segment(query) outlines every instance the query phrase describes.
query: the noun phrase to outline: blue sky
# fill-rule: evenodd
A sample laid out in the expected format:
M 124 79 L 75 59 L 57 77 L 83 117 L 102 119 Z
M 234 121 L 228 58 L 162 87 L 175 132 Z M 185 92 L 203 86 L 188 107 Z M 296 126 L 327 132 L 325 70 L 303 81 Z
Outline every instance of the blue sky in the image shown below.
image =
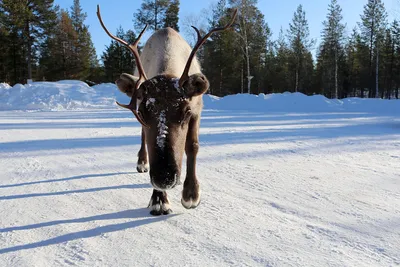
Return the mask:
M 104 51 L 106 45 L 110 44 L 110 39 L 102 29 L 97 19 L 96 12 L 96 5 L 100 3 L 103 19 L 108 28 L 113 32 L 121 25 L 125 30 L 129 29 L 133 29 L 133 14 L 140 6 L 141 0 L 81 0 L 82 7 L 88 16 L 85 22 L 89 27 L 98 56 Z M 273 32 L 273 36 L 276 40 L 281 26 L 286 31 L 296 9 L 299 4 L 303 5 L 309 24 L 311 37 L 319 41 L 323 21 L 326 17 L 329 0 L 258 0 L 258 7 L 265 16 L 265 20 L 269 25 Z M 347 30 L 350 32 L 357 24 L 360 20 L 360 15 L 367 0 L 338 0 L 343 10 L 344 21 L 347 25 Z M 218 0 L 181 0 L 180 18 L 188 17 L 203 14 L 210 10 L 210 6 Z M 400 4 L 396 4 L 397 0 L 383 0 L 386 8 L 389 14 L 389 20 L 392 20 Z M 62 8 L 69 8 L 72 4 L 74 0 L 55 0 L 56 5 L 57 3 Z

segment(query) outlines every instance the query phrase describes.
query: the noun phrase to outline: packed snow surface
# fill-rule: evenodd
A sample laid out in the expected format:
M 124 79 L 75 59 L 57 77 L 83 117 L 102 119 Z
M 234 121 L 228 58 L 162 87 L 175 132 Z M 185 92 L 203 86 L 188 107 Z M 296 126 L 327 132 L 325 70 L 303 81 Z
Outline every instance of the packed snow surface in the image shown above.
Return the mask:
M 64 81 L 56 83 L 36 83 L 11 87 L 0 83 L 0 192 L 0 266 L 262 266 L 399 266 L 400 260 L 400 100 L 355 99 L 330 100 L 320 96 L 307 97 L 301 94 L 239 95 L 221 98 L 206 96 L 200 131 L 200 150 L 197 162 L 197 172 L 202 191 L 202 201 L 197 209 L 185 210 L 180 203 L 181 186 L 168 191 L 173 215 L 153 217 L 146 208 L 152 192 L 148 174 L 136 173 L 136 155 L 140 145 L 141 126 L 130 112 L 116 107 L 115 100 L 128 103 L 112 84 L 90 87 L 80 82 Z

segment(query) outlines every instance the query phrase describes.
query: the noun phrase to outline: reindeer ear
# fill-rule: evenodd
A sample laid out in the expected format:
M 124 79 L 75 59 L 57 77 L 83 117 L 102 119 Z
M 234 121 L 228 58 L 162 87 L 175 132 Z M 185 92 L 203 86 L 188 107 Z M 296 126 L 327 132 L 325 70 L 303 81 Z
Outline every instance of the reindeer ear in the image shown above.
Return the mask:
M 209 88 L 209 83 L 207 79 L 203 74 L 199 73 L 198 74 L 194 74 L 189 76 L 189 78 L 183 85 L 186 97 L 192 97 L 201 95 L 205 93 Z
M 120 91 L 126 94 L 131 98 L 134 93 L 136 83 L 139 79 L 140 78 L 126 73 L 122 73 L 124 74 L 121 74 L 119 79 L 116 80 L 115 83 Z

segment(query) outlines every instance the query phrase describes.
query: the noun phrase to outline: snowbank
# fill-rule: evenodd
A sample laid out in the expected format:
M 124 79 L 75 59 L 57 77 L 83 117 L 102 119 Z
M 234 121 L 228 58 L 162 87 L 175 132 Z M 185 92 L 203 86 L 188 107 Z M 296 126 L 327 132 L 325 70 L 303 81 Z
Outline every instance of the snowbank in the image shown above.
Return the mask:
M 56 110 L 90 108 L 103 108 L 114 109 L 118 108 L 115 102 L 116 100 L 124 103 L 128 103 L 130 99 L 126 96 L 119 92 L 115 85 L 110 83 L 97 85 L 92 87 L 83 82 L 77 81 L 68 80 L 56 82 L 35 82 L 26 85 L 18 84 L 12 87 L 7 84 L 0 83 L 0 110 Z M 396 100 L 349 98 L 341 100 L 336 100 L 328 99 L 321 95 L 307 96 L 301 93 L 287 93 L 254 95 L 244 94 L 232 95 L 221 98 L 215 96 L 209 95 L 204 96 L 205 109 L 229 110 L 295 112 L 305 112 L 318 111 L 322 112 L 343 111 L 370 111 L 381 112 L 400 113 L 400 101 Z
M 34 82 L 26 85 L 18 84 L 12 87 L 6 84 L 0 84 L 0 110 L 58 110 L 69 109 L 92 108 L 115 108 L 115 99 L 122 102 L 130 100 L 118 91 L 115 85 L 111 84 L 103 84 L 91 87 L 80 81 L 66 80 L 57 82 Z
M 366 111 L 395 112 L 400 113 L 400 100 L 394 100 L 371 99 L 353 98 L 348 98 L 339 100 L 335 99 L 329 99 L 321 95 L 308 96 L 301 93 L 294 93 L 284 92 L 286 93 L 262 94 L 257 95 L 243 94 L 232 95 L 221 98 L 213 96 L 207 95 L 204 97 L 205 107 L 209 109 L 228 110 L 266 111 L 287 112 L 308 112 L 317 111 L 321 112 L 328 111 Z

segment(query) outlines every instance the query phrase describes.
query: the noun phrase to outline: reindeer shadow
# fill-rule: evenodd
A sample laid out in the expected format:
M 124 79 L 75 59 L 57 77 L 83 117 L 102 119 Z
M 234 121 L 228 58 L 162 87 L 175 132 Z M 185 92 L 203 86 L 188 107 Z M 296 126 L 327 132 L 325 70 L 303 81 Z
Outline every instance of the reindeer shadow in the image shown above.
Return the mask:
M 5 232 L 36 229 L 49 226 L 53 226 L 62 224 L 83 223 L 95 221 L 99 221 L 121 219 L 134 219 L 127 222 L 106 225 L 87 230 L 80 231 L 59 236 L 41 241 L 0 249 L 0 254 L 3 254 L 18 251 L 43 247 L 51 245 L 54 245 L 78 239 L 88 238 L 98 236 L 105 234 L 138 227 L 144 225 L 164 221 L 179 214 L 167 215 L 169 216 L 150 217 L 148 209 L 144 208 L 140 208 L 138 209 L 122 211 L 74 219 L 58 220 L 22 226 L 11 227 L 0 229 L 0 233 Z
M 136 174 L 136 172 L 117 172 L 113 173 L 109 173 L 89 174 L 79 175 L 65 178 L 55 179 L 44 180 L 28 182 L 4 185 L 0 185 L 0 189 L 3 188 L 26 186 L 30 185 L 47 183 L 60 182 L 75 180 L 77 180 L 90 178 L 109 177 L 107 176 L 121 175 Z

